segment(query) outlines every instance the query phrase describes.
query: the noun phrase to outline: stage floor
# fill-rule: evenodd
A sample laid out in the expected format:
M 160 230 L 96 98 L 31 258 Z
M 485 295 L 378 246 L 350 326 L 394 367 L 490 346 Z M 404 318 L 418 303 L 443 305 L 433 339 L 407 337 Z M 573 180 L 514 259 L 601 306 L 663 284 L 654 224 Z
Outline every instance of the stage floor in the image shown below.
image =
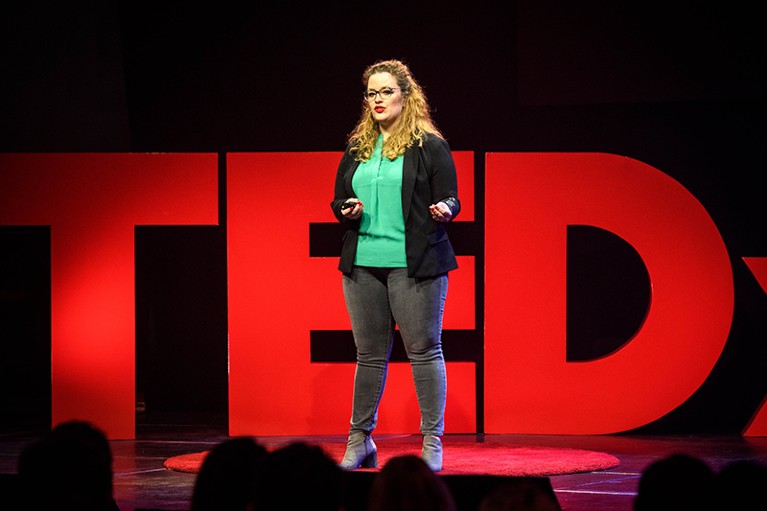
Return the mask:
M 519 445 L 582 449 L 605 452 L 619 458 L 620 466 L 608 470 L 549 477 L 557 498 L 565 511 L 631 511 L 641 473 L 651 463 L 673 453 L 686 453 L 703 459 L 716 471 L 735 460 L 757 460 L 767 464 L 767 438 L 745 438 L 738 436 L 673 436 L 610 435 L 594 436 L 505 435 L 485 435 L 485 439 Z M 167 470 L 162 465 L 168 457 L 207 450 L 227 438 L 225 428 L 201 424 L 178 425 L 170 424 L 138 425 L 136 440 L 111 442 L 114 456 L 115 494 L 121 511 L 143 509 L 188 511 L 195 475 Z M 16 470 L 16 459 L 24 445 L 35 439 L 35 435 L 27 432 L 11 432 L 0 435 L 0 474 L 13 474 Z M 345 442 L 345 436 L 332 437 L 258 437 L 265 446 L 301 440 L 324 443 Z M 474 435 L 445 436 L 444 440 L 479 441 L 483 438 Z

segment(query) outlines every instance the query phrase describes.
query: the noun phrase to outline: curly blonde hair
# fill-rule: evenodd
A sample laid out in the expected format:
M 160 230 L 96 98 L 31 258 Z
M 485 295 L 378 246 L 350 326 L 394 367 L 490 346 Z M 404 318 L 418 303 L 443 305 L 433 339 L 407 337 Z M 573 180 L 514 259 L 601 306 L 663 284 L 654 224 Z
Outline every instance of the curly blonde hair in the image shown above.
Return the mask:
M 395 130 L 386 141 L 383 148 L 383 155 L 392 160 L 401 155 L 414 144 L 422 145 L 425 133 L 443 137 L 431 117 L 430 108 L 423 90 L 414 78 L 408 67 L 400 60 L 383 60 L 368 66 L 362 76 L 363 87 L 367 87 L 369 79 L 373 74 L 386 72 L 391 74 L 396 80 L 404 99 L 400 120 L 397 124 Z M 358 122 L 348 139 L 352 153 L 357 153 L 355 159 L 359 161 L 367 161 L 373 153 L 377 139 L 381 132 L 379 123 L 373 119 L 372 112 L 368 102 L 363 100 L 362 112 Z

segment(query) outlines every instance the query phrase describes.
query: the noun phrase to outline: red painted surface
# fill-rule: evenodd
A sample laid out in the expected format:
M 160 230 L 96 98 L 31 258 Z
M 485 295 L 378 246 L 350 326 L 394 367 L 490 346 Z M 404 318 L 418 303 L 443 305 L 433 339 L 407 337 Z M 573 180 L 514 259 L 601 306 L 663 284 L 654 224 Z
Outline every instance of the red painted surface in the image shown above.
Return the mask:
M 459 256 L 460 268 L 451 274 L 444 329 L 485 329 L 485 433 L 598 434 L 624 431 L 650 423 L 679 406 L 697 390 L 710 373 L 728 337 L 733 312 L 734 292 L 729 256 L 719 232 L 703 206 L 683 186 L 659 170 L 630 158 L 598 153 L 490 153 L 486 159 L 485 197 L 479 197 L 485 213 L 484 318 L 475 311 L 475 257 Z M 135 437 L 135 340 L 134 229 L 136 225 L 208 225 L 217 223 L 217 154 L 73 154 L 0 154 L 0 225 L 50 225 L 52 289 L 51 375 L 53 423 L 74 419 L 92 420 L 113 439 Z M 309 257 L 309 223 L 336 221 L 328 208 L 340 153 L 229 153 L 227 170 L 230 373 L 230 434 L 277 435 L 339 434 L 348 428 L 354 363 L 311 363 L 310 331 L 349 329 L 336 257 Z M 632 245 L 646 265 L 652 286 L 651 301 L 644 324 L 622 348 L 596 361 L 566 362 L 566 234 L 568 225 L 589 225 L 608 230 Z M 394 362 L 381 408 L 379 433 L 417 433 L 419 415 L 408 364 Z M 446 432 L 473 433 L 476 423 L 475 366 L 470 362 L 449 362 Z M 456 152 L 463 222 L 474 220 L 474 158 L 472 152 Z M 763 289 L 767 287 L 767 257 L 743 258 Z M 767 435 L 767 413 L 763 406 L 743 433 L 747 436 Z
M 763 436 L 767 436 L 767 398 L 765 398 L 757 411 L 744 429 L 743 436 L 750 437 Z M 743 260 L 751 271 L 763 290 L 767 293 L 767 257 L 744 257 Z
M 734 294 L 732 273 L 727 251 L 718 230 L 702 205 L 680 184 L 657 169 L 631 158 L 599 153 L 502 153 L 486 155 L 485 303 L 485 385 L 486 433 L 599 434 L 623 431 L 642 426 L 670 412 L 692 395 L 709 375 L 727 340 L 733 313 Z M 651 302 L 644 324 L 622 348 L 602 359 L 585 362 L 566 362 L 566 229 L 568 225 L 589 225 L 608 230 L 632 245 L 643 259 L 651 278 Z
M 351 330 L 344 304 L 337 257 L 309 257 L 309 225 L 313 222 L 337 222 L 329 208 L 335 174 L 341 153 L 323 153 L 248 153 L 228 155 L 227 176 L 229 267 L 229 332 L 230 336 L 229 425 L 231 435 L 274 435 L 341 434 L 347 431 L 351 409 L 354 363 L 310 363 L 310 330 Z M 378 433 L 418 432 L 420 418 L 408 363 L 393 363 L 381 406 Z M 471 363 L 448 363 L 447 432 L 475 431 L 475 369 Z M 474 257 L 460 257 L 461 268 L 452 272 L 443 328 L 474 329 Z M 460 182 L 459 189 L 465 208 L 458 220 L 472 220 L 473 160 L 470 153 L 456 156 Z M 291 206 L 283 206 L 287 198 Z
M 52 420 L 53 424 L 72 419 L 89 420 L 100 426 L 111 439 L 127 439 L 135 437 L 135 313 L 134 226 L 142 225 L 217 224 L 217 155 L 211 154 L 3 154 L 0 158 L 0 225 L 48 225 L 51 229 L 51 358 Z

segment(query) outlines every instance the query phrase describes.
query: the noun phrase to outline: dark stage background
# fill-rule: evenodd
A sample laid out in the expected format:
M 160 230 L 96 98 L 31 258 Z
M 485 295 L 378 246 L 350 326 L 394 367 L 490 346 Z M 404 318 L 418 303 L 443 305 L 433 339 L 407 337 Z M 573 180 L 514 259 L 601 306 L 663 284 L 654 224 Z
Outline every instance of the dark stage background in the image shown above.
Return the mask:
M 765 33 L 754 3 L 540 1 L 500 2 L 311 2 L 248 3 L 122 2 L 8 4 L 0 20 L 0 149 L 4 152 L 193 152 L 340 151 L 359 113 L 362 69 L 379 58 L 399 58 L 407 62 L 424 87 L 451 148 L 476 152 L 477 232 L 462 234 L 461 243 L 475 244 L 478 266 L 482 259 L 483 155 L 487 152 L 607 152 L 631 157 L 658 168 L 680 182 L 704 205 L 722 234 L 732 260 L 736 300 L 732 333 L 711 377 L 687 403 L 641 431 L 740 433 L 758 408 L 767 388 L 767 297 L 740 258 L 767 255 L 767 208 L 762 180 L 765 139 Z M 139 415 L 146 420 L 191 421 L 203 416 L 225 423 L 227 410 L 226 238 L 222 227 L 139 227 L 136 231 L 137 402 Z M 0 397 L 3 403 L 3 428 L 48 427 L 50 419 L 50 305 L 49 230 L 42 227 L 0 227 Z M 643 315 L 648 293 L 646 276 L 634 254 L 608 236 L 575 228 L 568 244 L 568 358 L 581 361 L 608 353 L 627 339 Z M 478 279 L 477 319 L 482 317 L 481 283 Z

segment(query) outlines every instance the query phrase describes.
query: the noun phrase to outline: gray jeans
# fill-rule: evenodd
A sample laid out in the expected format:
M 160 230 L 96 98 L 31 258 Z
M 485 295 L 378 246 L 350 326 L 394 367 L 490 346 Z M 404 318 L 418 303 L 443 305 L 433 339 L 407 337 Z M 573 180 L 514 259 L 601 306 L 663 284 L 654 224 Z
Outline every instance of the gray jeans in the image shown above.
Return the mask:
M 396 323 L 399 329 L 410 364 L 421 414 L 420 430 L 422 434 L 442 436 L 444 429 L 444 414 L 446 398 L 446 371 L 441 342 L 442 320 L 448 285 L 448 274 L 426 279 L 408 278 L 406 268 L 378 268 L 354 267 L 351 275 L 343 275 L 343 292 L 352 327 L 357 352 L 351 430 L 371 433 L 376 426 L 380 401 L 384 390 Z

